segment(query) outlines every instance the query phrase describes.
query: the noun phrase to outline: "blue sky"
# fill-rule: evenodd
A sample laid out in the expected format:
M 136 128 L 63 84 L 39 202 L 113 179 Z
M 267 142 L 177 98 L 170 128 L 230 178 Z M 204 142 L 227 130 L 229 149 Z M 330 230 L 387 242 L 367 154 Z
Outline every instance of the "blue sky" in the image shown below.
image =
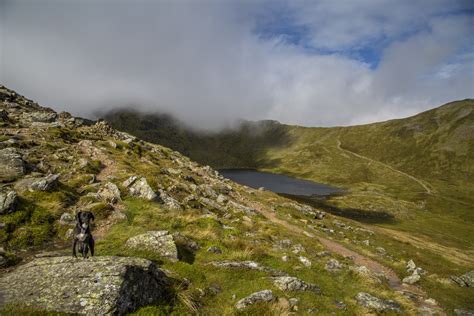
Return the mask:
M 239 119 L 275 119 L 286 123 L 310 126 L 327 126 L 357 124 L 408 116 L 453 100 L 474 97 L 474 0 L 388 0 L 238 1 L 190 0 L 172 1 L 130 0 L 64 1 L 60 0 L 24 1 L 3 0 L 0 10 L 0 82 L 56 110 L 66 110 L 78 115 L 91 116 L 98 110 L 127 106 L 168 113 L 195 127 L 212 128 L 226 126 Z

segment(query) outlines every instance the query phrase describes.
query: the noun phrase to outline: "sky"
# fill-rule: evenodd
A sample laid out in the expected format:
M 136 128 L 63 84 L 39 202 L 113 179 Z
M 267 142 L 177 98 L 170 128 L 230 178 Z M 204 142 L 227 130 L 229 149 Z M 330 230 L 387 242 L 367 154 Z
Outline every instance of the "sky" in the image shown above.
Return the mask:
M 129 0 L 0 0 L 0 83 L 46 106 L 91 118 L 99 111 L 125 107 L 151 112 L 169 113 L 191 126 L 207 129 L 219 128 L 241 119 L 273 119 L 284 123 L 311 126 L 353 125 L 409 116 L 454 100 L 474 97 L 474 0 L 315 0 L 311 1 L 219 0 Z

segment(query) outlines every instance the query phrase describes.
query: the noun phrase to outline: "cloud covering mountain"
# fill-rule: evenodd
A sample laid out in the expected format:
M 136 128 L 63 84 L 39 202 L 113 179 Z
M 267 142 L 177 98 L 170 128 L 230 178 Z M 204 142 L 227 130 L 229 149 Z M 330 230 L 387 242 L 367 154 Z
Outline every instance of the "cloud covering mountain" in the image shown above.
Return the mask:
M 222 126 L 237 118 L 252 119 L 276 119 L 286 123 L 309 125 L 343 125 L 406 116 L 451 100 L 473 97 L 474 75 L 474 4 L 470 1 L 328 1 L 174 1 L 13 1 L 0 1 L 0 80 L 6 85 L 45 104 L 77 114 L 89 116 L 96 111 L 125 106 L 151 111 L 167 112 L 192 125 L 209 128 Z

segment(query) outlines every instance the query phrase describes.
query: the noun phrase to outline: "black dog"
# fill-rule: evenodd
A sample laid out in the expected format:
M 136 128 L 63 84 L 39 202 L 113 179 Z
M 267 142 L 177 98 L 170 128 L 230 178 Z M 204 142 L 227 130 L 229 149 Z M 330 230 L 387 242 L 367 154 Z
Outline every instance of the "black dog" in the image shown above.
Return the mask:
M 90 249 L 91 256 L 94 256 L 94 241 L 93 237 L 91 233 L 90 224 L 94 219 L 93 213 L 89 211 L 79 211 L 76 216 L 77 220 L 76 226 L 73 232 L 74 239 L 72 249 L 72 253 L 74 257 L 77 257 L 77 251 L 81 254 L 83 258 L 87 258 Z

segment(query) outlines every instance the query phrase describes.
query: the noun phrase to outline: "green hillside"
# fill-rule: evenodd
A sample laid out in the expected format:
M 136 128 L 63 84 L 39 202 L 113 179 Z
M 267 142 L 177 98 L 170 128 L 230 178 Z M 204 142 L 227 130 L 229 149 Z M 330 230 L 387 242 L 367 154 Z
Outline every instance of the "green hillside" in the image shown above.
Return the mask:
M 178 123 L 169 117 L 144 115 L 134 112 L 120 112 L 110 113 L 104 117 L 114 126 L 152 142 L 163 144 L 181 152 L 195 160 L 216 168 L 252 168 L 290 175 L 346 188 L 350 193 L 323 201 L 309 201 L 338 214 L 410 234 L 401 238 L 425 238 L 438 244 L 473 251 L 474 235 L 471 231 L 474 215 L 474 100 L 468 99 L 447 104 L 409 118 L 359 126 L 324 128 L 310 128 L 280 124 L 274 121 L 254 122 L 243 122 L 238 128 L 211 133 L 201 133 L 180 127 Z

